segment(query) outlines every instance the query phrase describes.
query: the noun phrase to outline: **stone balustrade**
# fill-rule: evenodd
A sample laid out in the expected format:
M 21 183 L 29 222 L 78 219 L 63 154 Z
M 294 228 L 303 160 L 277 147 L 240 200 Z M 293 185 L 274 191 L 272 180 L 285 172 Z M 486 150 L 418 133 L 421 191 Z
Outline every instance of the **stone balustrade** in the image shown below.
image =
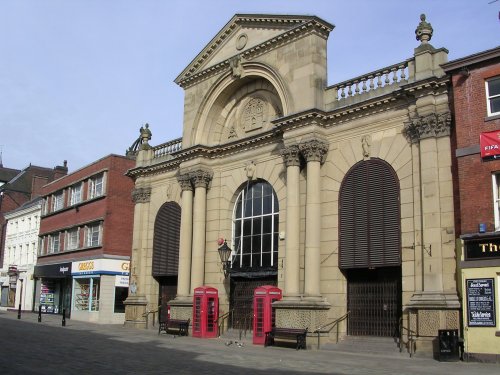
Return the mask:
M 361 76 L 335 84 L 327 88 L 327 90 L 332 90 L 330 98 L 334 98 L 328 109 L 333 109 L 341 107 L 374 97 L 390 93 L 409 81 L 410 77 L 409 64 L 412 60 L 406 60 L 406 61 L 383 68 Z
M 182 138 L 179 138 L 172 140 L 154 147 L 153 149 L 154 159 L 164 158 L 164 157 L 181 150 L 182 148 Z

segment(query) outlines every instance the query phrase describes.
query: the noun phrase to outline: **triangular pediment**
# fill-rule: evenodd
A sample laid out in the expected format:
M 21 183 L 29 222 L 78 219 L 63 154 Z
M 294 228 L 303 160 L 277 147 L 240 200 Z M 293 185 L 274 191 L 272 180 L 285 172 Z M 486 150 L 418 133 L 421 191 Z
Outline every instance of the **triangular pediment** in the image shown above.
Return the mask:
M 327 34 L 332 30 L 334 26 L 314 16 L 270 15 L 242 15 L 236 14 L 219 32 L 192 61 L 174 81 L 178 84 L 197 75 L 197 74 L 217 65 L 228 61 L 228 59 L 252 49 L 259 48 L 263 45 L 269 46 L 270 44 L 277 43 L 282 40 L 284 36 L 288 36 L 305 31 L 304 25 L 313 23 L 320 26 Z

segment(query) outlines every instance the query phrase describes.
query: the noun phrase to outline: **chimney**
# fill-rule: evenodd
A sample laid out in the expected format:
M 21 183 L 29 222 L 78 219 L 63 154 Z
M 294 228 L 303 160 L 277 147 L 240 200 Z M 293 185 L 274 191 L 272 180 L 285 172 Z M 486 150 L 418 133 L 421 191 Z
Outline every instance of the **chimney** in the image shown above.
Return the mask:
M 64 166 L 56 166 L 54 169 L 55 175 L 54 173 L 54 178 L 55 180 L 64 176 L 68 174 L 67 160 L 64 160 L 63 165 Z

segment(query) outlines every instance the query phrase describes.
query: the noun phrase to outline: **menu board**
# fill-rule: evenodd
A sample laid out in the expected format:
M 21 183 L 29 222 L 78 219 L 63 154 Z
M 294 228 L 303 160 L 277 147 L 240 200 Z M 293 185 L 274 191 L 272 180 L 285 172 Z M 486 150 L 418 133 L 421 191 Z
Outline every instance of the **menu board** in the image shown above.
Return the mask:
M 496 325 L 495 303 L 494 280 L 491 278 L 487 279 L 466 279 L 467 295 L 467 301 L 468 323 L 468 327 L 495 327 Z

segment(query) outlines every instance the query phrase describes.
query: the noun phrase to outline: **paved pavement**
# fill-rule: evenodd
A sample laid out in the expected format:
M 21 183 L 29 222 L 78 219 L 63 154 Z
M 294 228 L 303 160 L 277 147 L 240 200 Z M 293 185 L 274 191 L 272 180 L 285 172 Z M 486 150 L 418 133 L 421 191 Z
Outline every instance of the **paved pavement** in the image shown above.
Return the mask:
M 432 359 L 390 355 L 358 354 L 326 350 L 296 350 L 280 347 L 263 347 L 250 344 L 250 339 L 229 343 L 228 339 L 201 339 L 190 337 L 176 337 L 164 334 L 158 335 L 156 329 L 140 330 L 117 325 L 104 325 L 81 322 L 68 319 L 64 328 L 60 316 L 42 315 L 42 323 L 37 323 L 37 314 L 23 313 L 21 319 L 17 320 L 17 312 L 0 311 L 0 374 L 176 374 L 223 374 L 254 375 L 273 374 L 277 375 L 326 374 L 396 374 L 400 375 L 429 374 L 452 374 L 457 375 L 500 374 L 500 365 L 492 364 L 455 362 L 440 362 Z

